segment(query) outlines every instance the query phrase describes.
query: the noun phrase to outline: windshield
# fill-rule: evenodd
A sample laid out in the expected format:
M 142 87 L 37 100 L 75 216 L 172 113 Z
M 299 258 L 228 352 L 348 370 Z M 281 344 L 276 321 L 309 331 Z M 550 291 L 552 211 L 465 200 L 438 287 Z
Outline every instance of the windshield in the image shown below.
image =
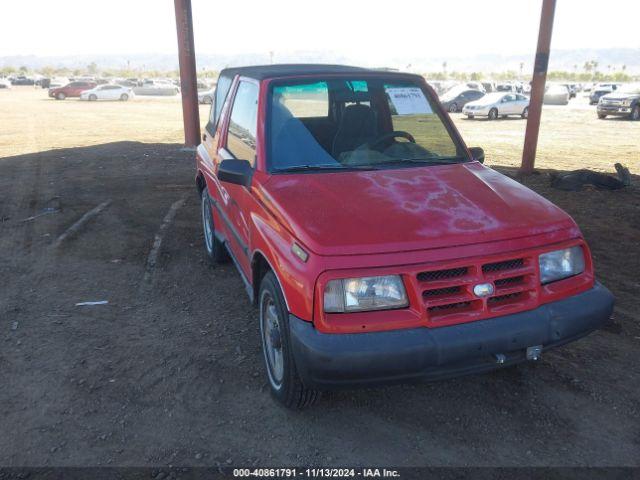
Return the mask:
M 418 84 L 410 80 L 389 80 L 379 77 L 362 79 L 329 78 L 299 81 L 289 83 L 279 82 L 272 86 L 270 92 L 270 120 L 267 124 L 268 156 L 267 163 L 270 172 L 392 168 L 464 162 L 468 160 L 463 147 L 456 142 L 434 108 L 435 103 Z
M 619 91 L 622 93 L 631 94 L 640 94 L 640 84 L 629 84 L 621 87 L 620 87 Z

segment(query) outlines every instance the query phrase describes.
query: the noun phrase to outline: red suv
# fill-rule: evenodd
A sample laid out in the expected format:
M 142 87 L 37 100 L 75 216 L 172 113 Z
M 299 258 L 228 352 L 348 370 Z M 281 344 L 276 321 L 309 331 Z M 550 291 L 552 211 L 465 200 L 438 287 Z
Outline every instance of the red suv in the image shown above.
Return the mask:
M 48 93 L 49 97 L 54 98 L 58 100 L 63 100 L 69 97 L 79 97 L 82 92 L 96 87 L 98 85 L 94 82 L 84 81 L 76 81 L 68 84 L 62 87 L 49 89 Z
M 590 251 L 576 223 L 562 210 L 519 183 L 483 165 L 483 149 L 468 149 L 433 91 L 420 76 L 350 67 L 318 65 L 276 65 L 222 70 L 202 144 L 197 148 L 197 184 L 201 201 L 206 252 L 214 263 L 231 258 L 240 272 L 250 298 L 258 307 L 266 371 L 273 395 L 288 407 L 301 407 L 313 402 L 319 391 L 335 387 L 442 378 L 485 371 L 539 358 L 543 351 L 576 340 L 604 324 L 612 314 L 613 296 L 595 280 Z

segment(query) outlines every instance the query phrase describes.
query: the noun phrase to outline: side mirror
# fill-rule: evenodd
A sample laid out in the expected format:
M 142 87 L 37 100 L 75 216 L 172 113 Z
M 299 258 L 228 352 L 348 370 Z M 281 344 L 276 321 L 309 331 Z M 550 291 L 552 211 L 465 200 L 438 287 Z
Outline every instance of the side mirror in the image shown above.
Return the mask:
M 248 160 L 226 159 L 220 163 L 217 173 L 217 176 L 220 181 L 240 185 L 249 188 L 250 186 L 253 173 L 253 169 Z
M 479 147 L 470 147 L 469 150 L 474 160 L 484 164 L 485 156 L 483 148 Z

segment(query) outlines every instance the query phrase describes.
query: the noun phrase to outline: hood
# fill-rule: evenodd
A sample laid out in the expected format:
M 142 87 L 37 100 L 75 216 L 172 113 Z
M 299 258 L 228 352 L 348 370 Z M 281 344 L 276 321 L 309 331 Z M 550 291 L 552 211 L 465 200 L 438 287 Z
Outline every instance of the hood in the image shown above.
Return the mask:
M 553 204 L 517 182 L 477 162 L 462 164 L 387 170 L 281 175 L 273 175 L 262 187 L 262 195 L 267 207 L 312 252 L 322 255 L 342 255 L 398 252 L 503 240 L 539 234 L 577 226 L 569 216 Z
M 636 98 L 640 98 L 640 93 L 623 92 L 619 92 L 615 92 L 609 93 L 603 96 L 602 98 L 604 99 L 615 100 L 619 100 Z

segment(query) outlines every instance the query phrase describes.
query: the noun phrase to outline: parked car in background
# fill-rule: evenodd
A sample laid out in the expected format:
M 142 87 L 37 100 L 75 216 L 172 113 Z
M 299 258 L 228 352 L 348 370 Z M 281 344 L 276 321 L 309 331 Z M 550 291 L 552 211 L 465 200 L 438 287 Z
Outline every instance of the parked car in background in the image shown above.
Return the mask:
M 607 324 L 613 309 L 613 295 L 596 281 L 590 249 L 574 220 L 557 206 L 520 183 L 482 164 L 485 156 L 481 148 L 468 148 L 420 75 L 330 65 L 271 65 L 222 70 L 216 98 L 196 156 L 195 186 L 201 199 L 200 210 L 206 256 L 213 264 L 233 259 L 250 300 L 255 304 L 266 382 L 274 398 L 289 408 L 302 408 L 314 403 L 319 391 L 333 388 L 431 380 L 489 371 L 527 361 L 536 361 L 549 350 L 575 340 Z M 238 341 L 252 342 L 250 328 Z
M 11 81 L 12 85 L 17 86 L 31 86 L 35 85 L 35 80 L 32 78 L 27 77 L 27 76 L 22 75 L 17 77 L 16 77 L 12 80 Z
M 466 104 L 462 111 L 469 119 L 481 116 L 485 116 L 490 120 L 496 120 L 500 115 L 503 119 L 510 115 L 518 115 L 524 118 L 528 117 L 529 98 L 521 94 L 511 93 L 494 92 L 487 94 L 478 100 Z
M 597 108 L 597 114 L 598 118 L 603 119 L 609 115 L 616 116 L 625 116 L 635 121 L 640 120 L 640 84 L 636 83 L 622 86 L 614 92 L 603 95 L 599 100 Z
M 569 102 L 570 94 L 568 88 L 564 85 L 556 85 L 552 84 L 546 86 L 544 95 L 543 99 L 543 103 L 547 105 L 567 105 Z
M 597 89 L 600 88 L 609 88 L 613 91 L 617 90 L 622 84 L 620 83 L 610 83 L 606 82 L 608 83 L 600 83 L 596 84 L 595 88 Z
M 474 89 L 482 92 L 483 93 L 487 93 L 483 83 L 478 81 L 468 81 L 467 83 L 466 81 L 466 86 L 470 89 Z
M 114 83 L 121 86 L 129 88 L 134 88 L 138 86 L 138 84 L 137 80 L 127 79 L 119 79 L 114 82 Z
M 600 98 L 603 96 L 613 92 L 613 89 L 610 85 L 605 87 L 594 87 L 591 91 L 589 98 L 590 105 L 594 105 L 598 104 Z
M 208 90 L 204 91 L 199 91 L 198 94 L 198 100 L 200 104 L 212 104 L 215 97 L 215 87 L 213 87 Z
M 440 101 L 444 109 L 452 113 L 461 111 L 464 106 L 469 102 L 477 100 L 484 96 L 484 93 L 476 89 L 469 89 L 466 84 L 462 86 L 455 87 L 443 95 L 440 99 Z
M 177 95 L 180 91 L 180 89 L 170 81 L 162 80 L 145 79 L 140 87 L 134 87 L 133 91 L 137 95 L 153 95 L 168 96 Z
M 135 96 L 131 88 L 115 84 L 103 84 L 91 89 L 83 91 L 80 96 L 80 100 L 96 101 L 99 100 L 115 100 L 126 101 Z
M 577 90 L 575 84 L 561 84 L 561 86 L 564 86 L 567 90 L 569 93 L 569 99 L 574 98 L 575 98 L 577 94 Z
M 57 100 L 64 100 L 67 98 L 75 97 L 79 97 L 83 91 L 91 89 L 96 87 L 96 83 L 87 81 L 73 81 L 62 87 L 54 88 L 50 88 L 48 92 L 48 96 Z
M 514 84 L 510 83 L 500 83 L 496 85 L 496 92 L 516 92 L 516 87 Z
M 481 82 L 484 88 L 485 92 L 486 93 L 490 93 L 496 91 L 496 84 L 493 82 L 488 81 L 485 81 Z
M 7 79 L 3 79 L 0 79 L 0 89 L 10 89 L 12 86 L 11 82 Z

